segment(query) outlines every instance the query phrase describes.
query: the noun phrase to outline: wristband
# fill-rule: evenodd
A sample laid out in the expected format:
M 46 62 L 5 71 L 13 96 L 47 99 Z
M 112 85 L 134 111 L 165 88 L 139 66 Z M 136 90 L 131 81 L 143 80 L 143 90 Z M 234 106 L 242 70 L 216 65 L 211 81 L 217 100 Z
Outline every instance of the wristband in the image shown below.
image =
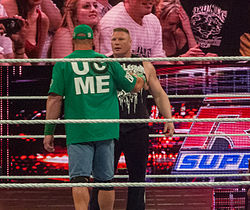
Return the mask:
M 136 75 L 144 80 L 144 83 L 147 83 L 146 75 L 143 73 L 138 74 Z
M 54 133 L 56 125 L 54 124 L 45 124 L 44 135 L 54 135 Z

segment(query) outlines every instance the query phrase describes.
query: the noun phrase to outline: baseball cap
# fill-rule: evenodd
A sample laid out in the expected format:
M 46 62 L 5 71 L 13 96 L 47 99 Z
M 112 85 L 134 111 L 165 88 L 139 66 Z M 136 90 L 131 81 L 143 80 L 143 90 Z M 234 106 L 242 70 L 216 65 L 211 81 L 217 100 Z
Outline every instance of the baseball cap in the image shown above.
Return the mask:
M 73 39 L 93 39 L 93 31 L 90 26 L 83 24 L 81 25 L 79 25 L 75 27 L 73 35 Z

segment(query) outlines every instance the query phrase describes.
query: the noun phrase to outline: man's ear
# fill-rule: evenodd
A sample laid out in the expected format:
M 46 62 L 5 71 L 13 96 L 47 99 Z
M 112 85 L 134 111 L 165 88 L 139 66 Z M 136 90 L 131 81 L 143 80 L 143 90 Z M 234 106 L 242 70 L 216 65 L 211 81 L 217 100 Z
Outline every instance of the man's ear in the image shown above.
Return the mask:
M 132 39 L 129 35 L 129 42 L 132 47 Z

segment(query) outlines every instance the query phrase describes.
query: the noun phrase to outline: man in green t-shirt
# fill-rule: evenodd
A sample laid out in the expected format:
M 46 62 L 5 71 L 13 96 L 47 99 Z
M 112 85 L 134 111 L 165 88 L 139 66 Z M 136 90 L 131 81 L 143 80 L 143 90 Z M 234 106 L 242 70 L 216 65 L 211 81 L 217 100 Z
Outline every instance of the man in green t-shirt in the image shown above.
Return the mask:
M 52 79 L 47 102 L 46 115 L 46 120 L 59 119 L 63 97 L 64 97 L 64 119 L 119 119 L 119 109 L 117 95 L 117 90 L 122 90 L 134 92 L 138 92 L 143 87 L 145 80 L 145 76 L 134 76 L 125 72 L 118 62 L 61 62 L 54 65 Z M 109 182 L 113 179 L 114 171 L 114 140 L 119 138 L 119 123 L 77 124 L 66 124 L 67 147 L 69 158 L 69 173 L 71 182 L 88 182 L 91 174 L 92 174 L 96 182 Z M 65 58 L 105 58 L 106 56 L 93 51 L 93 31 L 88 25 L 79 25 L 74 29 L 73 40 L 74 52 Z M 74 201 L 75 209 L 88 209 L 89 195 L 87 187 L 73 187 L 72 192 Z M 98 197 L 98 201 L 101 209 L 113 209 L 114 199 L 114 189 L 110 188 L 101 188 Z M 54 152 L 54 139 L 53 137 L 55 125 L 46 124 L 44 134 L 44 148 L 50 152 Z

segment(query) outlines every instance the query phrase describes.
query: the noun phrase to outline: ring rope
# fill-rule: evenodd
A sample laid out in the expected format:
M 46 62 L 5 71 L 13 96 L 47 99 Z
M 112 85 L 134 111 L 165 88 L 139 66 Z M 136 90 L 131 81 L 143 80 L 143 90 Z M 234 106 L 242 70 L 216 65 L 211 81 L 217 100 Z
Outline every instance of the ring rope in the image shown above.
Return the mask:
M 250 136 L 250 134 L 233 134 L 220 133 L 216 134 L 175 134 L 171 137 L 173 138 L 178 137 L 209 137 L 226 136 Z M 40 138 L 44 138 L 44 135 L 9 135 L 3 136 L 5 135 L 0 135 L 0 139 L 8 139 L 25 138 L 35 138 L 39 139 Z M 149 134 L 149 137 L 153 138 L 156 137 L 166 137 L 166 135 L 162 134 Z M 54 135 L 54 138 L 66 138 L 66 135 Z
M 234 177 L 249 177 L 250 175 L 250 173 L 243 173 L 241 174 L 187 174 L 169 175 L 162 175 L 164 174 L 158 175 L 146 175 L 146 178 L 163 178 L 161 179 L 170 178 L 194 178 L 192 177 L 201 178 L 209 178 L 213 177 L 215 178 Z M 28 176 L 0 176 L 0 179 L 61 179 L 69 179 L 69 176 L 67 175 L 53 175 L 37 176 L 39 175 L 32 176 L 26 175 Z M 115 180 L 116 179 L 120 179 L 127 178 L 130 176 L 126 175 L 114 175 Z
M 189 61 L 249 61 L 250 57 L 248 56 L 222 56 L 218 57 L 167 57 L 147 58 L 66 58 L 46 59 L 0 59 L 0 63 L 30 63 L 51 62 L 75 62 L 79 61 L 84 62 L 111 62 L 115 61 L 119 62 L 123 62 L 127 61 L 131 62 L 150 61 L 178 61 L 184 61 L 182 62 Z
M 0 188 L 48 188 L 52 188 L 79 187 L 210 187 L 241 186 L 246 186 L 250 185 L 250 181 L 234 181 L 232 182 L 160 182 L 156 183 L 144 182 L 139 182 L 117 183 L 59 183 L 61 184 L 53 183 L 37 183 L 9 184 L 0 184 Z
M 194 118 L 190 119 L 80 119 L 74 120 L 76 119 L 60 120 L 0 120 L 0 124 L 66 124 L 73 123 L 71 124 L 82 123 L 148 123 L 153 122 L 151 123 L 155 123 L 182 122 L 250 122 L 250 118 Z
M 197 98 L 214 97 L 250 97 L 250 94 L 208 94 L 206 95 L 168 95 L 169 98 Z M 0 100 L 25 100 L 43 100 L 48 98 L 48 96 L 0 96 Z M 153 96 L 151 95 L 149 95 L 148 98 L 153 98 Z
M 43 184 L 39 183 L 27 184 L 0 184 L 0 188 L 29 188 L 62 187 L 131 187 L 179 187 L 216 186 L 241 186 L 250 185 L 250 181 L 237 181 L 233 182 L 194 182 L 188 183 L 184 182 L 172 183 L 165 182 L 159 183 L 143 183 L 145 182 L 137 183 L 65 183 L 59 184 L 49 183 Z M 148 58 L 132 59 L 125 58 L 119 59 L 88 59 L 0 59 L 0 63 L 3 62 L 15 63 L 24 62 L 59 62 L 88 61 L 92 62 L 117 61 L 130 61 L 134 62 L 139 61 L 226 61 L 224 60 L 231 61 L 250 60 L 250 58 L 241 56 L 233 57 L 204 57 L 186 58 L 182 57 L 172 58 L 154 58 L 146 59 Z M 11 121 L 13 120 L 1 120 L 0 124 L 20 124 L 20 121 L 25 124 L 39 124 L 54 123 L 62 124 L 63 123 L 98 123 L 100 122 L 105 123 L 109 123 L 118 122 L 117 120 L 85 120 L 82 122 L 84 120 L 60 120 L 60 122 L 57 120 L 46 120 L 46 122 L 41 122 L 41 120 L 35 120 L 36 122 L 34 123 L 34 120 L 30 122 L 19 120 Z M 133 122 L 138 123 L 145 123 L 145 121 L 156 122 L 222 122 L 249 121 L 250 118 L 239 118 L 237 119 L 225 118 L 223 119 L 177 119 L 173 120 L 161 119 L 156 119 L 156 121 L 151 119 L 140 119 L 139 122 L 137 120 L 133 120 Z M 227 177 L 250 176 L 250 174 L 205 174 L 207 175 L 199 174 L 194 175 L 148 175 L 145 177 L 152 178 L 163 178 L 194 177 Z M 193 95 L 187 96 L 177 95 L 169 96 L 169 98 L 175 98 L 188 97 L 192 98 L 205 97 L 250 97 L 247 95 L 228 95 Z M 34 98 L 30 97 L 26 98 L 27 97 L 6 96 L 8 97 L 0 97 L 0 99 L 46 99 L 47 97 L 38 96 Z M 17 179 L 17 176 L 0 176 L 0 179 Z M 26 176 L 25 175 L 25 179 L 32 178 L 38 178 L 46 176 Z M 220 135 L 245 136 L 244 134 L 218 134 Z M 127 123 L 129 121 L 119 120 L 119 123 Z M 126 175 L 121 175 L 121 178 L 125 178 Z M 203 136 L 203 134 L 198 135 L 191 135 L 194 136 Z M 208 135 L 217 136 L 217 134 L 210 134 Z M 24 176 L 20 176 L 18 179 L 24 178 Z M 57 178 L 57 176 L 52 176 L 50 178 Z M 58 178 L 67 177 L 68 179 L 68 176 L 62 176 Z M 158 134 L 159 137 L 165 135 Z M 14 136 L 9 136 L 9 138 L 13 138 Z M 17 136 L 23 138 L 25 136 Z M 19 123 L 15 122 L 19 121 Z M 49 176 L 45 177 L 48 178 Z

